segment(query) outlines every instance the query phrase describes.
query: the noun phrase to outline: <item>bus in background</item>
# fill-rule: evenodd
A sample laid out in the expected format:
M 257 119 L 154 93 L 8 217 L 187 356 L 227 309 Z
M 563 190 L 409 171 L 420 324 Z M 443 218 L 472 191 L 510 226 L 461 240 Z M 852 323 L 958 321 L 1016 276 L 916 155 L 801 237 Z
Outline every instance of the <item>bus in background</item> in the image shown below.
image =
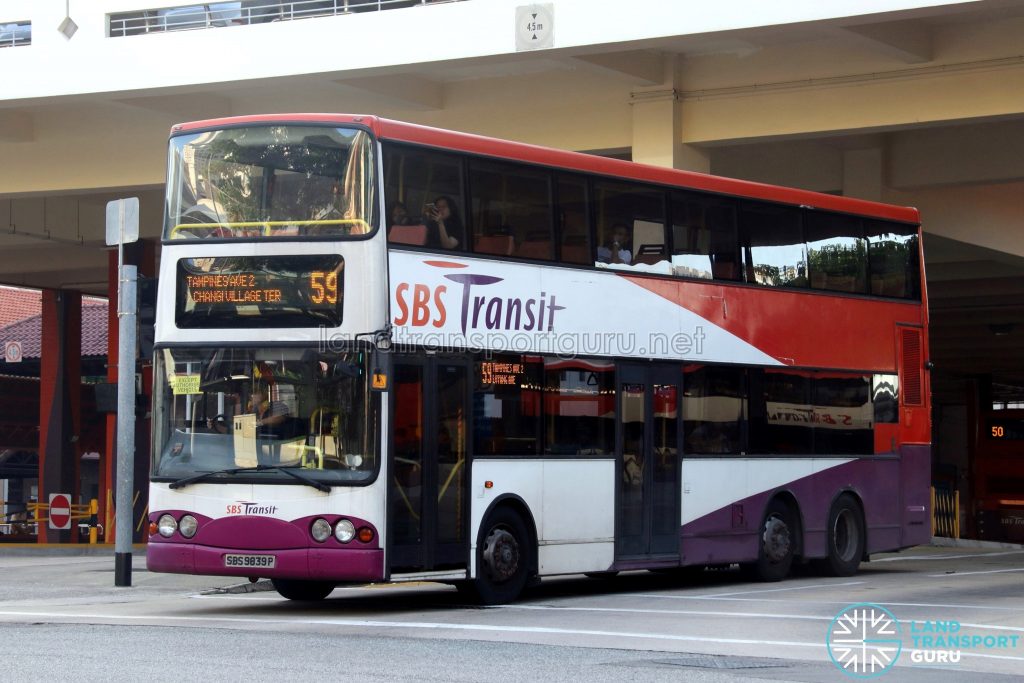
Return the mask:
M 974 436 L 971 479 L 972 485 L 971 492 L 975 507 L 973 523 L 977 538 L 1006 543 L 1024 543 L 1024 501 L 1017 493 L 1024 484 L 1024 466 L 1021 455 L 1024 450 L 1024 407 L 1018 403 L 990 400 L 990 410 L 982 411 L 981 427 Z M 955 481 L 945 493 L 950 497 L 956 485 Z M 948 513 L 959 515 L 959 509 L 951 508 Z
M 514 600 L 531 580 L 552 575 L 738 564 L 762 580 L 782 580 L 796 562 L 812 562 L 832 575 L 851 575 L 868 556 L 928 541 L 930 456 L 927 334 L 918 215 L 915 210 L 548 149 L 364 116 L 299 114 L 240 117 L 176 125 L 171 132 L 156 334 L 153 450 L 147 564 L 150 570 L 269 579 L 287 599 L 321 599 L 342 582 L 430 580 L 455 584 L 487 604 Z

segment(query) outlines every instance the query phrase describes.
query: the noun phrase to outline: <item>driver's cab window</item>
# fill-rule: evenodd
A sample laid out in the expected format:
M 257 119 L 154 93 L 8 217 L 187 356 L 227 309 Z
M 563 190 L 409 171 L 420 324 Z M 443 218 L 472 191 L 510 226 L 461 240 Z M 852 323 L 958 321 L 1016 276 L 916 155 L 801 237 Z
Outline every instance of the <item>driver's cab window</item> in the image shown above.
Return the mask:
M 367 422 L 376 415 L 377 397 L 370 393 L 365 352 L 321 353 L 307 349 L 226 349 L 163 349 L 158 353 L 159 381 L 154 400 L 159 450 L 155 455 L 154 475 L 184 476 L 189 472 L 234 469 L 299 468 L 326 478 L 357 479 L 375 472 L 376 445 Z

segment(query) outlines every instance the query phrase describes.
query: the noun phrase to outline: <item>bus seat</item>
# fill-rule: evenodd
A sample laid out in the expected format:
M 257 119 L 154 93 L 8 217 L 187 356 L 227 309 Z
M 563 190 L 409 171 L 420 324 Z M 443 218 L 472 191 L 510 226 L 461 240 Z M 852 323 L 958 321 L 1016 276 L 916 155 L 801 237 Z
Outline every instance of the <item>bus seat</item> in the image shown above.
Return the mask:
M 515 252 L 515 256 L 523 258 L 549 260 L 552 258 L 552 244 L 550 240 L 546 239 L 542 240 L 530 240 L 522 243 Z
M 512 235 L 503 235 L 498 234 L 492 235 L 477 236 L 474 245 L 474 251 L 478 253 L 482 253 L 507 256 L 512 254 L 514 246 L 514 239 Z
M 393 243 L 414 245 L 421 246 L 425 245 L 427 240 L 427 225 L 419 224 L 417 225 L 395 225 L 390 228 L 388 232 L 388 240 Z
M 664 252 L 664 244 L 659 243 L 655 244 L 641 244 L 633 258 L 633 263 L 640 263 L 649 265 L 653 265 L 666 259 Z
M 714 279 L 719 280 L 737 281 L 741 280 L 739 264 L 731 261 L 727 261 L 715 260 L 712 265 L 712 273 Z

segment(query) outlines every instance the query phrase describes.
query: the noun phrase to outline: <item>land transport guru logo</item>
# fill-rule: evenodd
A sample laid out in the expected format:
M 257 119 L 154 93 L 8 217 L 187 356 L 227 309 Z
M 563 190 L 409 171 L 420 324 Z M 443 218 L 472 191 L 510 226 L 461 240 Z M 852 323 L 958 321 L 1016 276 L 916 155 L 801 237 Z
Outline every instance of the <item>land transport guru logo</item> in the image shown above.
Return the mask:
M 900 624 L 894 615 L 883 607 L 868 603 L 859 603 L 847 607 L 836 616 L 830 624 L 826 641 L 831 660 L 839 670 L 855 678 L 871 678 L 882 674 L 895 664 L 902 650 L 902 633 Z
M 444 274 L 444 278 L 455 284 L 459 306 L 460 325 L 463 336 L 471 330 L 554 332 L 556 312 L 566 309 L 558 304 L 554 295 L 541 291 L 538 296 L 530 297 L 489 295 L 480 291 L 482 287 L 503 282 L 505 278 L 488 275 L 457 272 Z M 395 304 L 397 312 L 392 323 L 399 326 L 443 328 L 446 324 L 451 306 L 448 284 L 428 285 L 420 283 L 400 282 L 395 289 Z M 467 268 L 466 264 L 449 261 L 426 260 L 422 263 L 433 268 L 454 269 Z
M 904 627 L 890 611 L 880 605 L 869 603 L 857 603 L 844 608 L 830 623 L 826 638 L 829 655 L 834 665 L 845 674 L 854 678 L 874 678 L 888 672 L 897 662 L 904 650 Z M 910 647 L 906 648 L 911 665 L 937 667 L 958 665 L 962 659 L 964 650 L 986 652 L 1015 650 L 1020 646 L 1022 635 L 985 635 L 965 632 L 965 625 L 956 620 L 908 621 L 906 625 Z

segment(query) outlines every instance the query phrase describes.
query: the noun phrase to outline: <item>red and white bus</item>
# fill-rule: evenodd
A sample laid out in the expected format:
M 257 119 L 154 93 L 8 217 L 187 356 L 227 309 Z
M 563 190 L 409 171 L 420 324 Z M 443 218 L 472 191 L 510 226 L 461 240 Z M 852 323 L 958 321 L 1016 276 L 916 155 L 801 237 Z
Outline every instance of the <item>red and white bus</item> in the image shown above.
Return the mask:
M 321 599 L 341 582 L 433 580 L 465 587 L 487 603 L 511 601 L 535 578 L 564 574 L 739 564 L 764 580 L 782 580 L 795 562 L 814 562 L 833 574 L 850 575 L 870 554 L 912 546 L 929 540 L 930 435 L 927 324 L 918 214 L 912 209 L 649 166 L 418 126 L 369 116 L 304 114 L 238 117 L 185 124 L 172 128 L 156 331 L 153 457 L 147 566 L 154 571 L 271 578 L 281 595 L 295 599 Z

